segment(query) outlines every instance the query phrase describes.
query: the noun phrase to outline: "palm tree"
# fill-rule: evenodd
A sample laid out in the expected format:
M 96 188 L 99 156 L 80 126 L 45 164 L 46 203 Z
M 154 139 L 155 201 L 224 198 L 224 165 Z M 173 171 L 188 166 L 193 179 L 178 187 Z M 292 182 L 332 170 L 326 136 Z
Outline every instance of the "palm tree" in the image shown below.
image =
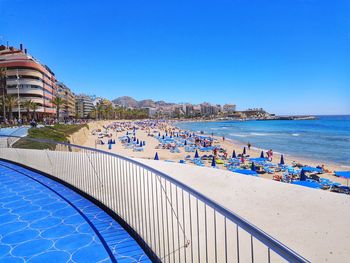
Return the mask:
M 59 97 L 55 97 L 55 98 L 51 100 L 51 103 L 55 105 L 56 107 L 56 117 L 58 121 L 59 119 L 59 114 L 61 106 L 61 105 L 65 104 L 65 100 L 63 98 Z
M 14 107 L 15 107 L 17 102 L 17 98 L 13 96 L 7 95 L 5 98 L 5 103 L 9 113 L 9 120 L 12 120 L 13 118 L 13 113 L 12 111 Z
M 37 118 L 36 113 L 37 108 L 38 110 L 39 105 L 38 104 L 33 102 L 30 107 L 30 108 L 32 111 L 33 115 L 33 119 L 36 120 L 37 119 L 36 116 Z
M 96 114 L 97 112 L 96 117 L 96 119 L 101 119 L 101 117 L 103 113 L 104 109 L 104 105 L 102 103 L 98 103 L 96 106 Z
M 5 101 L 6 87 L 6 77 L 7 77 L 6 73 L 6 69 L 5 67 L 1 67 L 0 70 L 0 89 L 2 97 L 1 101 L 3 117 L 4 119 L 6 115 L 6 105 Z
M 32 104 L 35 103 L 31 100 L 27 100 L 23 102 L 23 107 L 26 109 L 27 113 L 27 119 L 30 120 L 31 118 L 30 113 L 31 107 L 32 109 Z

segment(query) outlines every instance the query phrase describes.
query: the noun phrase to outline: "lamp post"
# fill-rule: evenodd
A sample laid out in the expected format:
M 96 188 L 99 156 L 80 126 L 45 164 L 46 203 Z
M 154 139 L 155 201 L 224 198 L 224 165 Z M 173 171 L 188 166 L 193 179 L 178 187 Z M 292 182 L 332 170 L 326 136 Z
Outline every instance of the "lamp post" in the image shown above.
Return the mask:
M 18 105 L 18 121 L 20 121 L 21 117 L 20 101 L 19 88 L 19 76 L 18 67 L 17 69 L 17 77 L 16 82 L 17 82 L 18 100 L 17 99 Z

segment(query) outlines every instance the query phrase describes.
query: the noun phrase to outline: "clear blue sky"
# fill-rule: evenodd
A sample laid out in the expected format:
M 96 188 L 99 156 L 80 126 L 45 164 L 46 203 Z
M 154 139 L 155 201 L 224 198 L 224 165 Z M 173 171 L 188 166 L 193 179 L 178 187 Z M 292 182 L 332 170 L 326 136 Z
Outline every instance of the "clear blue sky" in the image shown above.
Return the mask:
M 124 1 L 74 1 L 70 0 L 50 1 L 0 0 L 0 42 L 17 46 L 22 42 L 32 55 L 51 67 L 58 79 L 64 82 L 76 93 L 84 92 L 112 99 L 125 94 L 140 99 L 149 98 L 174 102 L 189 102 L 236 103 L 239 109 L 250 107 L 265 107 L 268 111 L 280 114 L 350 114 L 350 0 L 275 0 L 263 1 L 235 0 L 195 1 L 187 0 L 165 1 L 142 0 Z

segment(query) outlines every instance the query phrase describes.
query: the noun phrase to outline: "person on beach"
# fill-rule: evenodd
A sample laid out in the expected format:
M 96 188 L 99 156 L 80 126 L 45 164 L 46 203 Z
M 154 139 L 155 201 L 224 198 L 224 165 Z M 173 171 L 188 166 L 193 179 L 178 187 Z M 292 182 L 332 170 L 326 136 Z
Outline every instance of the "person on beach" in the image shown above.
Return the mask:
M 214 156 L 217 157 L 217 148 L 214 148 L 213 153 Z
M 225 141 L 225 136 L 224 137 L 223 135 L 222 140 Z
M 240 160 L 243 165 L 245 162 L 244 156 L 242 154 L 241 159 L 242 160 Z
M 268 160 L 271 162 L 273 157 L 273 152 L 271 148 L 267 153 Z
M 248 142 L 247 147 L 248 145 L 248 150 L 250 150 L 251 146 L 250 142 Z

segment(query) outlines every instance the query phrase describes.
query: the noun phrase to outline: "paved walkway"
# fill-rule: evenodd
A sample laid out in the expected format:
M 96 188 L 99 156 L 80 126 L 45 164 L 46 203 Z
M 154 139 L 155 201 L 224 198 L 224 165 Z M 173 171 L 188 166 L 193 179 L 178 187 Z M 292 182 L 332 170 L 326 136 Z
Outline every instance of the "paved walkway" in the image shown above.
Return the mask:
M 70 189 L 46 177 L 21 167 L 0 160 L 0 262 L 117 262 L 151 262 L 139 245 L 119 224 L 100 208 Z

